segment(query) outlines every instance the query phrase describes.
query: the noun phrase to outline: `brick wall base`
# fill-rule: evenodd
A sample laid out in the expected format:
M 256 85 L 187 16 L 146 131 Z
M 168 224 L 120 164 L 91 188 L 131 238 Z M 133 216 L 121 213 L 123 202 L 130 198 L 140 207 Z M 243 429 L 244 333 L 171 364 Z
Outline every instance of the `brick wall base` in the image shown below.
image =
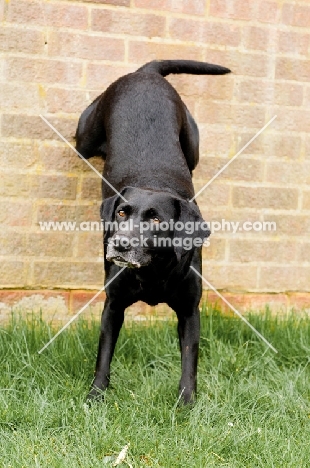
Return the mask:
M 97 291 L 83 290 L 11 290 L 0 290 L 0 323 L 5 323 L 10 317 L 12 312 L 19 313 L 24 317 L 33 313 L 38 316 L 42 315 L 42 319 L 56 323 L 65 322 L 76 313 L 93 298 Z M 310 293 L 282 293 L 278 294 L 262 293 L 239 293 L 223 292 L 223 296 L 240 312 L 251 311 L 259 312 L 264 310 L 267 305 L 273 313 L 285 313 L 290 310 L 310 312 Z M 146 320 L 150 318 L 164 319 L 174 317 L 174 312 L 165 304 L 160 304 L 153 308 L 142 302 L 138 302 L 126 310 L 126 320 Z M 102 292 L 81 314 L 83 318 L 93 316 L 99 318 L 102 310 L 106 294 Z M 215 293 L 205 290 L 201 302 L 227 313 L 231 310 Z

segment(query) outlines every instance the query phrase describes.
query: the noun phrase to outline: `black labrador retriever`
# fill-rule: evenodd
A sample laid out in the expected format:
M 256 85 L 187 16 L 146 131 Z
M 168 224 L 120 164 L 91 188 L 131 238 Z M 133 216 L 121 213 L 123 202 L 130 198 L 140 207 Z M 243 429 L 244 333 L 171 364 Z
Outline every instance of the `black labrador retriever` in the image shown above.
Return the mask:
M 124 318 L 124 310 L 139 299 L 153 306 L 164 301 L 176 312 L 178 320 L 178 332 L 181 351 L 182 371 L 179 389 L 181 399 L 186 403 L 192 401 L 195 395 L 200 325 L 198 307 L 202 292 L 201 280 L 191 267 L 201 273 L 201 247 L 204 240 L 211 233 L 201 216 L 195 201 L 189 202 L 195 196 L 191 176 L 199 158 L 199 137 L 197 125 L 176 91 L 163 77 L 172 73 L 205 74 L 222 75 L 230 72 L 228 68 L 200 62 L 181 60 L 164 60 L 147 63 L 136 71 L 118 79 L 83 112 L 80 118 L 76 134 L 76 149 L 85 158 L 101 155 L 105 161 L 103 176 L 103 202 L 101 208 L 101 216 L 104 222 L 104 242 L 106 299 L 103 311 L 95 376 L 88 398 L 99 398 L 107 387 L 110 379 L 110 365 L 116 343 Z

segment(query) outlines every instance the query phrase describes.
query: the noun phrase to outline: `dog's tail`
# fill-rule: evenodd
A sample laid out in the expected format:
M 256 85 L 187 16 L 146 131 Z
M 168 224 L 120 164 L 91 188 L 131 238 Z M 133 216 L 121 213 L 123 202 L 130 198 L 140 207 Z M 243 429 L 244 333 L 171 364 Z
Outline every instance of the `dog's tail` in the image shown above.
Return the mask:
M 160 61 L 152 61 L 139 68 L 136 72 L 157 73 L 164 77 L 170 74 L 179 74 L 186 73 L 184 74 L 205 75 L 221 75 L 226 74 L 231 72 L 231 70 L 225 67 L 218 65 L 202 62 L 190 60 L 162 60 Z

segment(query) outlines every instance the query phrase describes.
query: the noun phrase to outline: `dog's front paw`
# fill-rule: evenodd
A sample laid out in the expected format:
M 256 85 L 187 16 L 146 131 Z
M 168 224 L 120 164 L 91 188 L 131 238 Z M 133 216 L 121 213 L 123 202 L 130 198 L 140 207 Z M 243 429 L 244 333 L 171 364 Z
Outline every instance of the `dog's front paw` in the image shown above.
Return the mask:
M 94 385 L 93 385 L 90 390 L 86 398 L 86 401 L 90 403 L 93 402 L 100 402 L 104 401 L 104 390 L 103 390 L 98 387 Z
M 196 393 L 195 388 L 188 386 L 190 387 L 183 387 L 183 389 L 180 385 L 179 392 L 179 403 L 182 405 L 194 405 L 196 398 Z

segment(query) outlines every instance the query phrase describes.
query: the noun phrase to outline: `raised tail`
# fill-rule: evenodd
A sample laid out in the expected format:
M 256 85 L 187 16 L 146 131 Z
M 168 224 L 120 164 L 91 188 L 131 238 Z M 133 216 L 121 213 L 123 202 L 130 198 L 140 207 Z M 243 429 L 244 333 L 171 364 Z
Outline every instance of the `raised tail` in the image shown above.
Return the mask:
M 158 61 L 152 61 L 144 65 L 137 70 L 137 72 L 156 73 L 160 74 L 162 76 L 166 76 L 170 74 L 179 74 L 186 73 L 184 74 L 205 75 L 221 75 L 226 74 L 231 72 L 231 70 L 225 67 L 218 65 L 202 62 L 190 60 L 162 60 Z

